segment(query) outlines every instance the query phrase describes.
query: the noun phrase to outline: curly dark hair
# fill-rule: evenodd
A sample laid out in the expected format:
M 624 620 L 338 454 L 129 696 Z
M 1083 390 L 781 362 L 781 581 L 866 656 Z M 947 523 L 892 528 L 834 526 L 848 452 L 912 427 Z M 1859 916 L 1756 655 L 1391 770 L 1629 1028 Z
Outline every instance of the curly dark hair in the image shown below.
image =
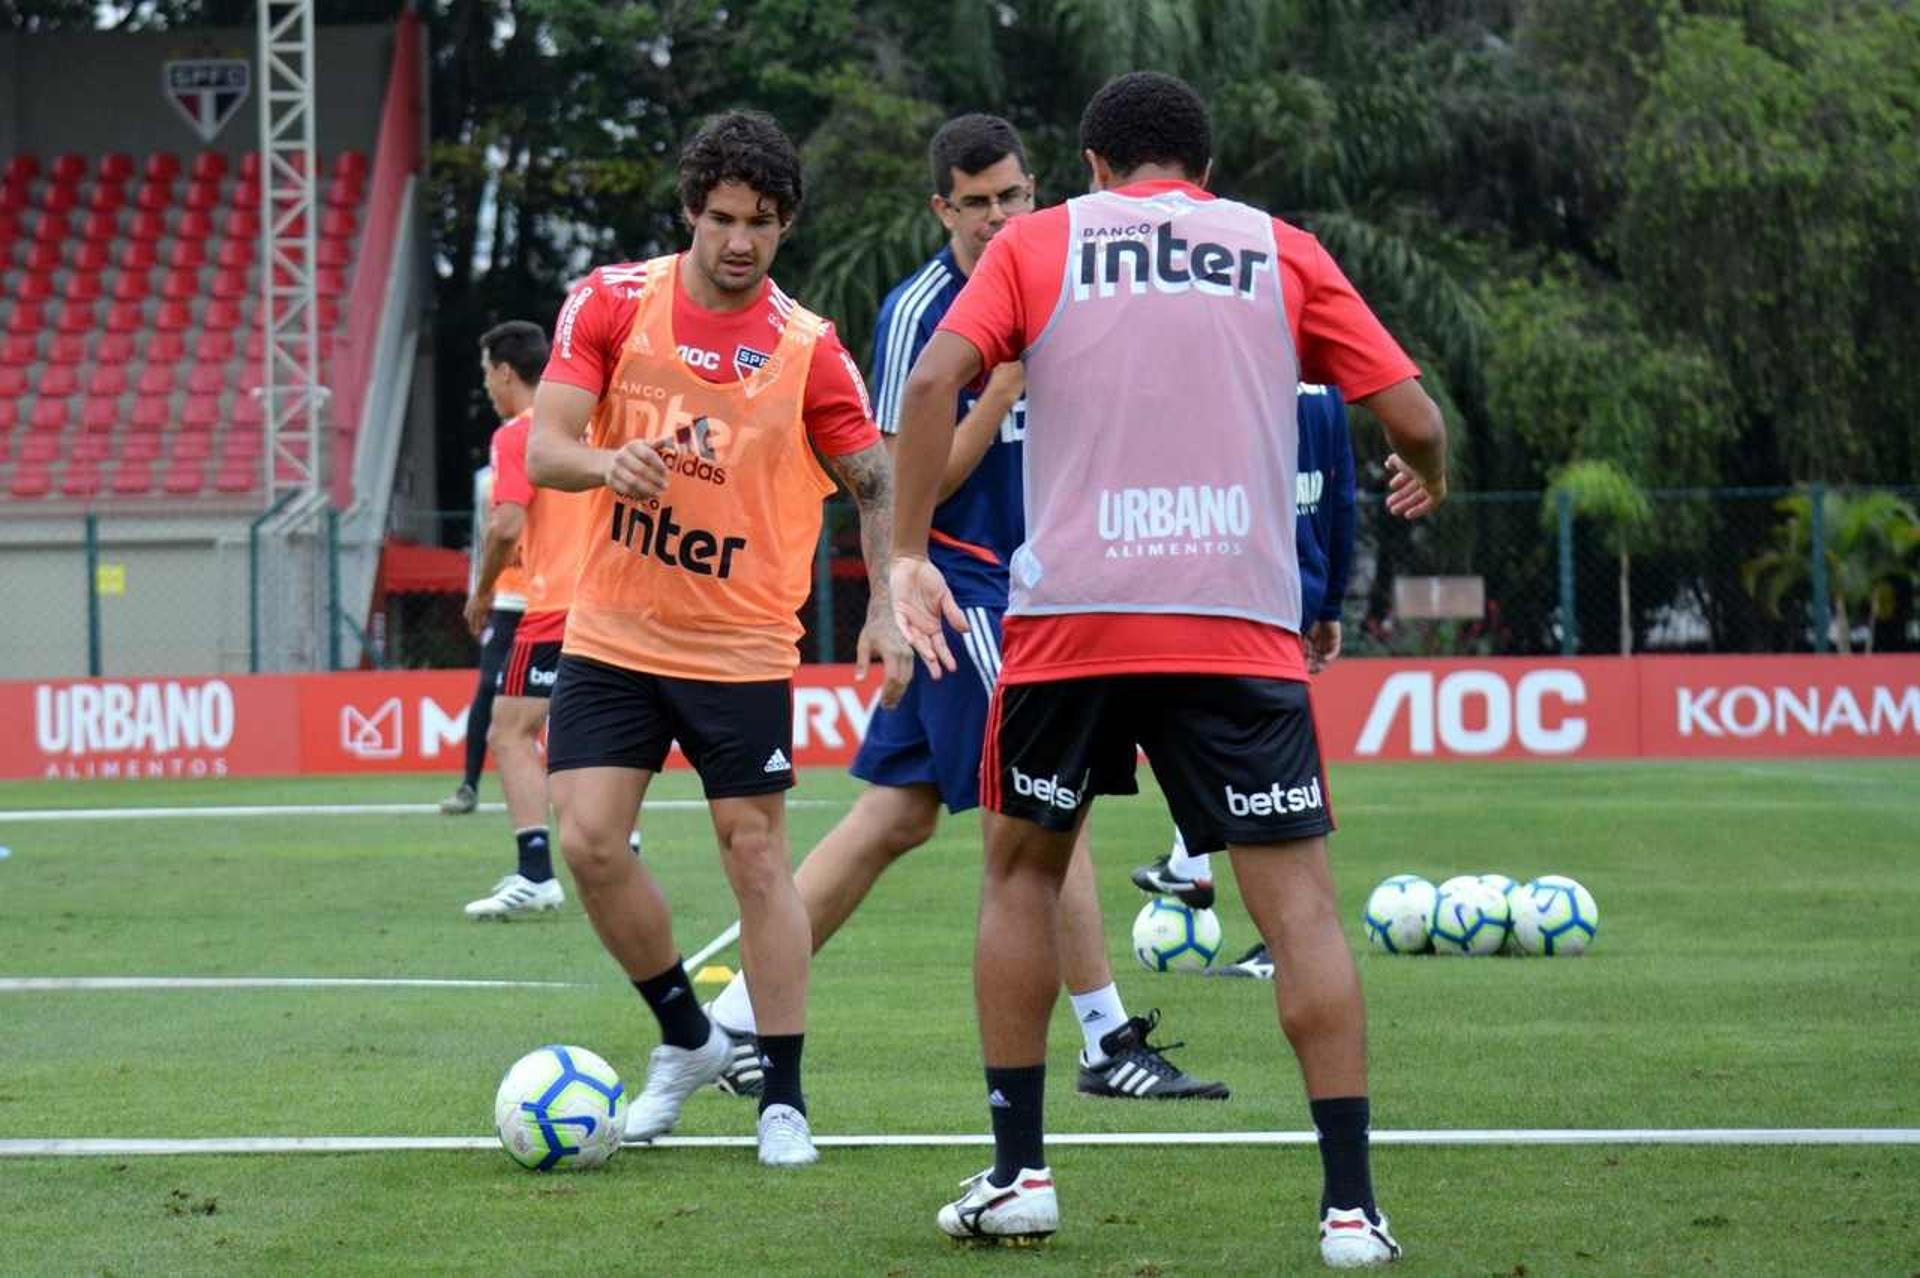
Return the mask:
M 1141 71 L 1118 75 L 1099 90 L 1086 106 L 1080 125 L 1080 146 L 1102 157 L 1120 177 L 1146 164 L 1178 164 L 1190 179 L 1198 180 L 1206 170 L 1211 157 L 1211 129 L 1207 107 L 1195 90 L 1179 78 L 1161 72 Z
M 1005 119 L 990 114 L 972 113 L 949 120 L 936 132 L 929 146 L 929 159 L 936 193 L 943 198 L 951 196 L 954 185 L 954 171 L 969 176 L 980 173 L 1010 155 L 1018 161 L 1023 173 L 1028 169 L 1027 158 L 1019 135 Z
M 724 182 L 739 182 L 773 203 L 782 224 L 792 221 L 803 200 L 802 166 L 794 144 L 771 117 L 758 111 L 732 111 L 710 119 L 684 147 L 679 158 L 678 189 L 683 206 L 697 216 L 703 211 L 712 189 Z

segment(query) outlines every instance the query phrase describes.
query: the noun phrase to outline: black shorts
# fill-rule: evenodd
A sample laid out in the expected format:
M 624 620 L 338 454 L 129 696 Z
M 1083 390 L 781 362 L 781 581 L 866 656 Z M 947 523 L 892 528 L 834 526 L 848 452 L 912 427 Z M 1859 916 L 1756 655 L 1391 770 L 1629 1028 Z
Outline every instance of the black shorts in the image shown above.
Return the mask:
M 658 772 L 663 766 L 670 746 L 676 739 L 699 775 L 708 799 L 750 796 L 777 792 L 792 788 L 792 694 L 789 680 L 731 683 L 674 678 L 629 670 L 574 655 L 562 655 L 548 722 L 548 767 L 550 772 L 592 767 L 616 767 Z
M 1288 680 L 1214 675 L 1110 676 L 1002 686 L 995 692 L 982 768 L 983 805 L 1063 834 L 1075 828 L 1082 808 L 1097 794 L 1137 794 L 1137 751 L 1143 748 L 1177 825 L 1194 853 L 1315 837 L 1334 828 L 1306 683 Z
M 497 696 L 549 699 L 554 691 L 561 654 L 561 640 L 539 641 L 516 639 L 506 663 L 497 676 L 495 687 Z
M 511 652 L 517 628 L 523 614 L 520 610 L 493 609 L 488 613 L 485 627 L 480 635 L 481 651 L 479 662 L 480 682 L 490 694 L 496 689 L 499 681 L 499 673 L 504 667 Z

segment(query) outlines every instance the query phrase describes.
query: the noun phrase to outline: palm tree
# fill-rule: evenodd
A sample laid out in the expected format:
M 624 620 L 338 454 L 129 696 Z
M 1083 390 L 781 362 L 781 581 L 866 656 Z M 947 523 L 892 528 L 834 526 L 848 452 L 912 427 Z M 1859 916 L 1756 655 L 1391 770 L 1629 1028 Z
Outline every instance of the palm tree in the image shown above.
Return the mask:
M 1865 608 L 1869 622 L 1874 614 L 1876 587 L 1900 576 L 1912 580 L 1915 574 L 1915 545 L 1920 543 L 1920 516 L 1911 504 L 1889 492 L 1877 489 L 1854 498 L 1823 489 L 1821 493 L 1822 547 L 1830 604 L 1837 625 L 1836 646 L 1841 653 L 1851 652 L 1852 606 Z M 1749 592 L 1772 616 L 1780 617 L 1782 598 L 1799 587 L 1810 587 L 1814 560 L 1813 531 L 1814 497 L 1803 491 L 1781 499 L 1775 507 L 1785 518 L 1773 531 L 1773 545 L 1742 565 L 1742 580 Z
M 1544 497 L 1542 519 L 1550 528 L 1556 519 L 1562 494 L 1571 502 L 1575 516 L 1600 522 L 1608 549 L 1619 559 L 1619 651 L 1622 656 L 1631 654 L 1633 638 L 1630 580 L 1630 561 L 1640 533 L 1651 519 L 1651 506 L 1639 486 L 1615 464 L 1600 459 L 1571 462 L 1556 473 Z M 1563 623 L 1571 626 L 1573 618 L 1565 618 Z

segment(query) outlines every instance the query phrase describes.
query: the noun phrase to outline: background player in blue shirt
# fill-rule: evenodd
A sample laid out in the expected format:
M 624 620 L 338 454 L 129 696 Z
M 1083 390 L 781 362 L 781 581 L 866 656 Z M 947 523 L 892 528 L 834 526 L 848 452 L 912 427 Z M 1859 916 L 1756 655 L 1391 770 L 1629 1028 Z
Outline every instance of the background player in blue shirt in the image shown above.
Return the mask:
M 846 816 L 809 854 L 794 879 L 811 918 L 816 951 L 844 923 L 891 862 L 933 837 L 943 802 L 953 814 L 976 808 L 989 702 L 999 673 L 1001 621 L 1010 593 L 1006 563 L 1025 537 L 1022 456 L 1025 432 L 1024 369 L 1016 362 L 996 367 L 982 389 L 965 392 L 932 526 L 930 553 L 969 619 L 969 633 L 947 632 L 961 668 L 937 682 L 919 670 L 897 708 L 877 710 L 850 772 L 870 784 Z M 1004 119 L 968 114 L 946 123 L 931 141 L 932 208 L 950 235 L 946 247 L 889 293 L 880 311 L 873 370 L 875 419 L 884 435 L 894 435 L 907 374 L 994 234 L 1033 205 L 1033 184 L 1019 136 Z M 1121 1099 L 1226 1098 L 1227 1086 L 1188 1077 L 1146 1039 L 1158 1016 L 1129 1017 L 1116 990 L 1083 830 L 1061 897 L 1062 972 L 1085 1040 L 1077 1084 L 1082 1093 Z M 738 976 L 708 1009 L 712 1017 L 742 1044 L 722 1080 L 722 1087 L 750 1095 L 760 1084 L 760 1068 L 749 1038 L 755 1028 L 745 982 Z
M 1351 570 L 1355 537 L 1355 468 L 1346 406 L 1335 388 L 1302 383 L 1298 399 L 1297 548 L 1302 589 L 1303 638 L 1310 673 L 1318 673 L 1340 655 L 1342 605 Z M 1211 907 L 1214 895 L 1209 855 L 1190 856 L 1178 831 L 1169 854 L 1133 872 L 1133 883 L 1150 894 L 1173 895 L 1197 909 Z M 1264 946 L 1257 946 L 1237 963 L 1221 970 L 1271 978 L 1272 968 Z

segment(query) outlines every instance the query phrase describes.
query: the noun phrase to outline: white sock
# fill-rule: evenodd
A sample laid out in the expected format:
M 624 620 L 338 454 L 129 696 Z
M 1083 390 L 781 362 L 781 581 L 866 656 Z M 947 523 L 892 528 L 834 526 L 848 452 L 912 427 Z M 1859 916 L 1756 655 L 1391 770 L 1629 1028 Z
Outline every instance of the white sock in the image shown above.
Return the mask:
M 1096 1066 L 1105 1062 L 1107 1056 L 1101 1047 L 1101 1039 L 1124 1025 L 1128 1018 L 1115 984 L 1111 982 L 1101 988 L 1082 994 L 1069 993 L 1076 1020 L 1083 1034 L 1085 1045 L 1084 1058 L 1087 1065 Z
M 1168 855 L 1168 865 L 1170 872 L 1185 878 L 1211 880 L 1210 854 L 1192 855 L 1188 852 L 1183 836 L 1176 830 L 1173 846 Z
M 737 1034 L 757 1034 L 757 1027 L 749 994 L 743 972 L 734 976 L 722 992 L 710 1004 L 710 1016 L 724 1028 Z

